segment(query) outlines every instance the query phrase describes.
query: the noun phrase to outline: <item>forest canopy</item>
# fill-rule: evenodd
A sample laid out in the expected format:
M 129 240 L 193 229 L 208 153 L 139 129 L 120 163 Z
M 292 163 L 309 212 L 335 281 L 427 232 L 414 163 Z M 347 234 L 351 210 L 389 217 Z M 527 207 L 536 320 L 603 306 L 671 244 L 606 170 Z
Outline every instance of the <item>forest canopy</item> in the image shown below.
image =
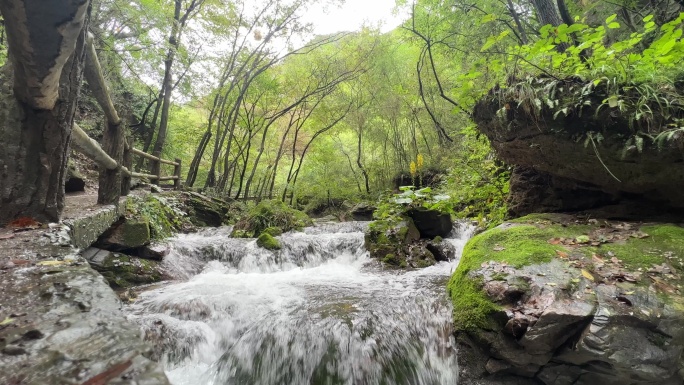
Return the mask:
M 509 169 L 494 157 L 487 139 L 477 134 L 472 118 L 474 104 L 492 90 L 505 90 L 532 112 L 549 107 L 559 116 L 581 111 L 585 93 L 601 87 L 607 95 L 600 105 L 619 108 L 630 114 L 634 134 L 625 140 L 638 147 L 646 141 L 680 140 L 682 129 L 682 30 L 684 2 L 672 0 L 629 1 L 573 0 L 397 1 L 397 7 L 406 10 L 407 18 L 397 29 L 384 33 L 374 27 L 319 36 L 303 16 L 315 2 L 311 0 L 144 0 L 135 2 L 93 1 L 89 27 L 118 109 L 125 115 L 135 147 L 154 155 L 183 160 L 185 185 L 224 197 L 277 199 L 302 207 L 313 208 L 347 201 L 373 200 L 406 184 L 434 184 L 446 193 L 458 214 L 496 221 L 504 217 Z M 76 119 L 94 138 L 102 132 L 102 114 L 87 90 L 82 94 Z M 571 98 L 561 96 L 569 79 L 580 84 Z M 7 46 L 2 38 L 2 61 L 7 62 Z M 134 167 L 139 171 L 151 167 L 141 160 Z M 335 13 L 336 2 L 329 2 L 329 11 Z M 658 116 L 671 116 L 661 125 Z

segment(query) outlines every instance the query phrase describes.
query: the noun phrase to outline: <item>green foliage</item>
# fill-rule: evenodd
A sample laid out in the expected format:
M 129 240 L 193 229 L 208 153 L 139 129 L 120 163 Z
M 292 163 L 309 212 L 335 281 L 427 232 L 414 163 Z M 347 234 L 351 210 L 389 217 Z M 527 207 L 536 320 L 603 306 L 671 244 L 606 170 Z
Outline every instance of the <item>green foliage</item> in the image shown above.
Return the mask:
M 303 227 L 311 225 L 311 219 L 304 213 L 298 210 L 292 208 L 280 201 L 276 200 L 267 200 L 259 203 L 248 210 L 246 217 L 240 220 L 235 226 L 235 230 L 241 232 L 249 237 L 254 237 L 261 234 L 266 230 L 270 228 L 278 228 L 284 232 L 292 230 L 301 230 Z
M 471 125 L 462 131 L 463 151 L 462 155 L 449 170 L 443 189 L 452 197 L 451 201 L 454 206 L 454 213 L 459 218 L 470 218 L 476 220 L 480 228 L 490 228 L 499 224 L 504 220 L 508 212 L 506 201 L 509 191 L 509 183 L 510 173 L 508 168 L 497 161 L 486 138 L 477 136 L 475 127 Z
M 389 195 L 381 199 L 378 203 L 377 209 L 374 213 L 374 217 L 379 220 L 392 221 L 393 218 L 405 217 L 407 212 L 413 209 L 422 208 L 430 210 L 434 210 L 445 213 L 453 213 L 452 205 L 450 201 L 450 196 L 438 192 L 429 187 L 427 187 L 416 190 L 414 186 L 404 186 L 400 188 L 401 193 Z
M 504 118 L 514 102 L 531 117 L 538 119 L 543 110 L 550 110 L 555 117 L 592 113 L 597 115 L 606 109 L 615 116 L 624 117 L 631 133 L 626 136 L 627 146 L 634 146 L 641 152 L 644 146 L 644 138 L 661 146 L 665 140 L 680 139 L 684 121 L 684 96 L 679 85 L 684 77 L 684 71 L 680 64 L 684 51 L 682 38 L 683 14 L 657 28 L 650 15 L 644 18 L 641 30 L 631 33 L 623 39 L 607 44 L 609 31 L 621 28 L 614 15 L 610 16 L 603 25 L 592 27 L 586 24 L 576 23 L 570 26 L 563 24 L 557 27 L 546 26 L 541 29 L 541 38 L 531 44 L 509 46 L 504 60 L 491 68 L 497 71 L 509 68 L 507 77 L 523 80 L 513 82 L 501 91 L 502 105 L 499 115 Z M 569 47 L 564 50 L 558 48 L 563 44 Z

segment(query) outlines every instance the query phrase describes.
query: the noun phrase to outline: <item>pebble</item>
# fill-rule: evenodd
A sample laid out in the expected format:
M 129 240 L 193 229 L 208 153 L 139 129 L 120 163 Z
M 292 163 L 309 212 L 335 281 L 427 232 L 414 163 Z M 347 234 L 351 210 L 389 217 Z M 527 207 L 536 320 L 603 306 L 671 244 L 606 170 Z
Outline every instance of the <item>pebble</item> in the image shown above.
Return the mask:
M 13 345 L 7 345 L 6 347 L 2 349 L 2 353 L 6 355 L 16 356 L 21 355 L 27 354 L 26 350 L 23 348 L 19 346 Z

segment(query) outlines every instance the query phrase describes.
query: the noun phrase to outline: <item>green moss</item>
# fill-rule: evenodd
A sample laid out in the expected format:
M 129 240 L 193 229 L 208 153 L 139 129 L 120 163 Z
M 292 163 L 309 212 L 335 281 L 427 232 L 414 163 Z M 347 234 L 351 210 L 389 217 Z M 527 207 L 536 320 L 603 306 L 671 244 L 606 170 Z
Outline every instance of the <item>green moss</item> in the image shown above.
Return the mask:
M 182 228 L 184 221 L 183 212 L 178 208 L 179 204 L 176 198 L 171 196 L 147 195 L 143 198 L 136 197 L 127 199 L 127 217 L 149 222 L 151 238 L 157 240 L 166 238 L 171 236 Z
M 684 260 L 684 227 L 671 224 L 662 224 L 658 225 L 649 225 L 640 227 L 640 231 L 649 235 L 643 238 L 631 238 L 623 244 L 615 243 L 605 244 L 595 249 L 600 253 L 605 254 L 611 251 L 618 259 L 622 260 L 627 268 L 635 270 L 639 268 L 649 268 L 655 265 L 660 265 L 664 263 L 671 265 L 674 269 L 684 273 L 684 267 L 679 262 Z
M 257 246 L 270 250 L 277 250 L 281 249 L 281 245 L 279 241 L 271 235 L 265 232 L 258 237 L 257 242 Z
M 154 261 L 132 257 L 122 254 L 113 254 L 106 259 L 101 267 L 94 266 L 113 288 L 124 288 L 161 281 L 163 277 L 158 268 L 158 263 Z
M 246 216 L 239 221 L 235 226 L 235 230 L 244 230 L 254 235 L 261 234 L 265 230 L 272 227 L 276 227 L 285 232 L 293 230 L 300 230 L 304 227 L 312 225 L 311 219 L 303 212 L 295 209 L 278 200 L 268 200 L 261 202 L 249 210 Z
M 151 238 L 150 229 L 150 223 L 145 219 L 140 220 L 128 220 L 123 223 L 123 243 L 131 247 L 131 248 L 138 247 L 148 244 Z
M 264 230 L 263 229 L 263 233 L 266 233 L 274 237 L 277 236 L 282 235 L 283 231 L 281 228 L 277 227 L 269 227 Z
M 515 267 L 521 267 L 527 265 L 548 262 L 554 258 L 557 250 L 563 250 L 563 246 L 548 244 L 549 239 L 561 237 L 574 237 L 585 234 L 590 230 L 590 226 L 575 225 L 565 226 L 546 224 L 529 224 L 529 222 L 538 221 L 538 217 L 531 218 L 525 217 L 518 220 L 519 224 L 495 228 L 484 232 L 472 238 L 465 246 L 459 266 L 452 276 L 448 286 L 448 291 L 454 306 L 454 321 L 456 330 L 471 330 L 477 328 L 491 328 L 489 314 L 500 308 L 489 299 L 483 291 L 481 282 L 469 276 L 470 272 L 480 268 L 482 264 L 489 261 L 504 262 Z
M 443 240 L 443 238 L 439 236 L 438 236 L 434 238 L 433 241 L 435 243 L 441 243 Z

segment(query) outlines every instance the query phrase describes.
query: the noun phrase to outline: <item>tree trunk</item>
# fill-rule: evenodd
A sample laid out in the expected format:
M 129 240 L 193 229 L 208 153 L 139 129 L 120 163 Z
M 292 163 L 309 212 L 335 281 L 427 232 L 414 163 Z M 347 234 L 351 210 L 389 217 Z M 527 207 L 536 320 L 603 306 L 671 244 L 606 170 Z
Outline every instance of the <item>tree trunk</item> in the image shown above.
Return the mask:
M 88 21 L 89 1 L 54 1 L 47 4 L 27 3 L 20 0 L 1 0 L 0 11 L 4 18 L 11 62 L 0 76 L 0 182 L 0 224 L 5 224 L 19 217 L 31 217 L 40 221 L 58 221 L 64 206 L 64 186 L 72 123 L 81 82 L 84 58 L 85 30 Z
M 151 155 L 161 158 L 161 153 L 165 144 L 171 100 L 171 96 L 173 91 L 172 86 L 172 69 L 180 38 L 180 25 L 182 0 L 175 0 L 174 17 L 172 28 L 168 39 L 169 47 L 165 61 L 165 72 L 163 82 L 164 96 L 162 102 L 160 123 L 155 144 Z M 152 162 L 153 166 L 151 170 L 151 174 L 156 175 L 160 175 L 161 162 Z M 160 184 L 157 179 L 155 184 Z

